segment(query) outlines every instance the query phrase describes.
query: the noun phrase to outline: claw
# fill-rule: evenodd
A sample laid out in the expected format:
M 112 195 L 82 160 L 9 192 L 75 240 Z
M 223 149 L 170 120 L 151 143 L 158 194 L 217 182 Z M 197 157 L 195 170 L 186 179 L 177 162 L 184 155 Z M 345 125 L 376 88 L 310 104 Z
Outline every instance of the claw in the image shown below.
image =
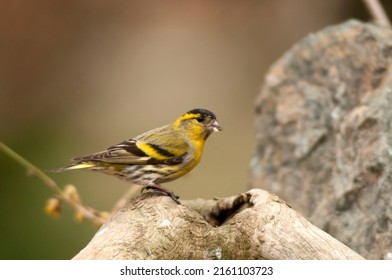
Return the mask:
M 144 190 L 152 190 L 156 192 L 160 193 L 164 195 L 166 195 L 173 199 L 173 201 L 177 203 L 179 205 L 181 205 L 181 203 L 179 200 L 179 196 L 175 195 L 172 191 L 166 189 L 157 184 L 158 185 L 149 185 L 142 188 L 141 192 L 143 193 Z

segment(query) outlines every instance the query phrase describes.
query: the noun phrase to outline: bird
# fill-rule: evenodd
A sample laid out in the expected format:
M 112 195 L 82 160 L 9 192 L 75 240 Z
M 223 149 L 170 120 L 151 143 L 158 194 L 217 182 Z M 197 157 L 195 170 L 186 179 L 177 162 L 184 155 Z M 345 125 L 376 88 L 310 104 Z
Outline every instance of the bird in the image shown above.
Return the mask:
M 53 172 L 61 172 L 71 170 L 83 170 L 96 171 L 117 177 L 131 183 L 142 186 L 142 190 L 152 190 L 171 197 L 177 204 L 181 204 L 178 197 L 171 191 L 161 186 L 161 184 L 172 181 L 188 173 L 200 162 L 203 152 L 205 142 L 212 132 L 217 132 L 223 130 L 214 113 L 206 109 L 197 108 L 189 111 L 177 118 L 174 122 L 158 128 L 153 129 L 135 137 L 124 141 L 110 147 L 103 151 L 73 158 L 74 163 L 70 165 L 49 170 Z

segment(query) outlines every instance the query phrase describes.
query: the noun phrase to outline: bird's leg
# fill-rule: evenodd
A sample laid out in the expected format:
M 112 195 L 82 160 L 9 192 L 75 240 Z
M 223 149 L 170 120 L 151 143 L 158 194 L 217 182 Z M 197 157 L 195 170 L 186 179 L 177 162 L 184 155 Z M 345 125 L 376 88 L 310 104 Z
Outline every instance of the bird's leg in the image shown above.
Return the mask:
M 142 188 L 142 193 L 146 188 L 146 190 L 150 190 L 151 189 L 155 191 L 168 196 L 174 200 L 178 205 L 181 205 L 181 203 L 179 200 L 179 196 L 176 195 L 171 191 L 164 188 L 158 184 L 154 184 L 152 185 L 148 185 Z

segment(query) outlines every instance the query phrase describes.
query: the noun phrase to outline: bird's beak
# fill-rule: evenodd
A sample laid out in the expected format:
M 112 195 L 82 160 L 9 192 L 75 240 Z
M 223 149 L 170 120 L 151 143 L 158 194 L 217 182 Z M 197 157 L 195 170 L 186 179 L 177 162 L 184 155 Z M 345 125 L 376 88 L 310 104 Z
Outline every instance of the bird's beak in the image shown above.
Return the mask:
M 217 121 L 218 120 L 214 120 L 211 124 L 210 127 L 211 125 L 212 131 L 216 132 L 224 130 L 223 129 Z

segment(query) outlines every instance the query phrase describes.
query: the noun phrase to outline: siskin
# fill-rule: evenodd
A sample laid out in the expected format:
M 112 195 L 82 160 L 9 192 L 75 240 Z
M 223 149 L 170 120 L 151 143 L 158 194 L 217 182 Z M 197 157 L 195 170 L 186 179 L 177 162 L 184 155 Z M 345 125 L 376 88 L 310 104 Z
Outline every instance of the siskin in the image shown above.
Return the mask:
M 152 130 L 108 148 L 107 150 L 89 155 L 74 158 L 75 163 L 66 167 L 58 168 L 50 171 L 57 172 L 79 169 L 97 171 L 120 178 L 132 183 L 143 186 L 143 189 L 151 189 L 162 193 L 169 196 L 176 202 L 180 204 L 177 196 L 171 191 L 165 189 L 160 184 L 174 180 L 186 174 L 194 168 L 200 161 L 203 151 L 205 141 L 209 136 L 213 132 L 221 131 L 222 129 L 217 120 L 215 114 L 205 109 L 194 109 L 182 115 L 172 123 Z

